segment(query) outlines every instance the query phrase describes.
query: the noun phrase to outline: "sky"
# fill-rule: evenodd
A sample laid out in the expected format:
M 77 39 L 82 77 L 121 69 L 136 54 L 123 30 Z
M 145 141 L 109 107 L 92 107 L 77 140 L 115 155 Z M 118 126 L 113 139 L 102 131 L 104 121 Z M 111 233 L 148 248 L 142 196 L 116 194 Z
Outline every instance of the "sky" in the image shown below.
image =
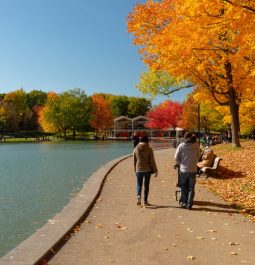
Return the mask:
M 147 70 L 138 53 L 138 47 L 132 46 L 132 36 L 127 32 L 126 17 L 139 0 L 4 0 L 0 0 L 0 93 L 6 93 L 21 88 L 28 92 L 32 90 L 53 91 L 59 93 L 70 89 L 79 88 L 85 91 L 88 96 L 94 93 L 108 93 L 118 95 L 143 96 L 134 86 L 139 82 L 140 73 Z M 187 92 L 179 92 L 171 95 L 170 99 L 176 101 L 183 101 Z M 167 99 L 167 96 L 159 96 L 152 103 L 157 104 Z

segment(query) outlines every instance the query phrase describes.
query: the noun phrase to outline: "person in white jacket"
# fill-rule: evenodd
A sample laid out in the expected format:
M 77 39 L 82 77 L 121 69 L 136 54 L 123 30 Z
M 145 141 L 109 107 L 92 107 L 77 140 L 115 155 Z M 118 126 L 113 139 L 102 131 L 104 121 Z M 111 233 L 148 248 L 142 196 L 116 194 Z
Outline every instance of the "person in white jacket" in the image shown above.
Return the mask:
M 199 159 L 200 155 L 200 151 L 199 146 L 196 140 L 196 135 L 191 132 L 186 132 L 184 136 L 184 142 L 179 145 L 175 153 L 174 158 L 176 162 L 180 167 L 180 181 L 181 195 L 180 202 L 182 208 L 186 208 L 190 210 L 192 209 L 195 192 L 195 188 L 197 169 L 197 163 Z

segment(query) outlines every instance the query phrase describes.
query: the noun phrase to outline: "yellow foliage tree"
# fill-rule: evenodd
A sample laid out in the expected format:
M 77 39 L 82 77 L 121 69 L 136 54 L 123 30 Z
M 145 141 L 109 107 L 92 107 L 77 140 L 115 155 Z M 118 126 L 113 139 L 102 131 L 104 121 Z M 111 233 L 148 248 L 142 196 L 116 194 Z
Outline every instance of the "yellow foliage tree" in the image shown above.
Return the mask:
M 182 83 L 185 80 L 192 83 L 196 86 L 209 91 L 216 102 L 221 105 L 227 105 L 231 116 L 232 134 L 233 146 L 240 146 L 239 135 L 239 110 L 240 102 L 245 98 L 249 97 L 250 93 L 254 90 L 253 86 L 255 74 L 254 66 L 255 58 L 255 16 L 253 12 L 244 7 L 245 1 L 195 0 L 170 0 L 154 1 L 150 0 L 145 3 L 136 5 L 128 17 L 128 29 L 135 37 L 134 44 L 142 47 L 140 50 L 144 62 L 154 71 L 166 71 L 177 80 Z

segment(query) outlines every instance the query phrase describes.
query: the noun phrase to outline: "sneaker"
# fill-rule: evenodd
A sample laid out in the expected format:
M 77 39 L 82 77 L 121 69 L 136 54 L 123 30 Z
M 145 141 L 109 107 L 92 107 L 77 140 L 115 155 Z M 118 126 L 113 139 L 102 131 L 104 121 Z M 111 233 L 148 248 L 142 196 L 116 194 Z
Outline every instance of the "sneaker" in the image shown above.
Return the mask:
M 141 205 L 141 196 L 138 196 L 137 199 L 137 205 Z
M 188 206 L 187 208 L 188 210 L 192 210 L 192 206 Z
M 143 205 L 144 207 L 148 206 L 152 205 L 147 202 L 144 202 Z

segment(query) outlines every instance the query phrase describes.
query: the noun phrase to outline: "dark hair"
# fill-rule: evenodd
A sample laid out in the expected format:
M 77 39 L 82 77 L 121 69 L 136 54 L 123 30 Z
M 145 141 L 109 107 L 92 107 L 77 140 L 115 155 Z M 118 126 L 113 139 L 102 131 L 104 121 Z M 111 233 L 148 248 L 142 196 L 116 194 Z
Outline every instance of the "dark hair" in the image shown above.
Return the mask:
M 186 132 L 184 135 L 184 139 L 187 139 L 192 137 L 193 133 L 191 132 Z
M 147 135 L 143 135 L 140 140 L 140 142 L 143 142 L 148 143 L 149 141 L 148 136 Z
M 186 132 L 184 135 L 185 142 L 188 143 L 195 143 L 196 141 L 196 135 L 192 132 Z

